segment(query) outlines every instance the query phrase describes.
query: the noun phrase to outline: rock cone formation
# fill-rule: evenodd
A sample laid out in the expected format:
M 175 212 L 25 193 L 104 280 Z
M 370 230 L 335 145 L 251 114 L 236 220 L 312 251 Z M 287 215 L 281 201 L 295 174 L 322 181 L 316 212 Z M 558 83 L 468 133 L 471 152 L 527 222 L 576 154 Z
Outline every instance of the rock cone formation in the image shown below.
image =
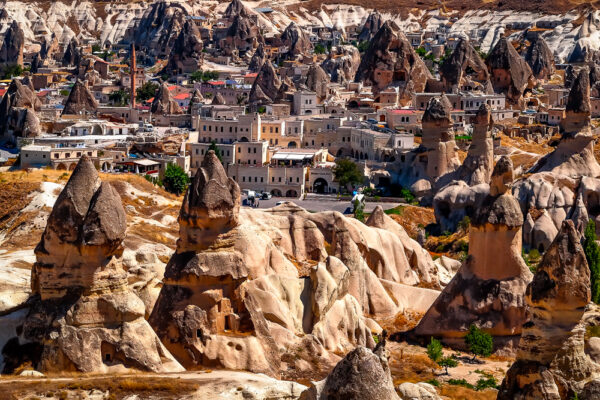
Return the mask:
M 0 64 L 15 64 L 23 66 L 23 50 L 25 43 L 24 33 L 16 20 L 13 20 L 13 22 L 5 33 L 3 42 L 0 48 Z
M 171 50 L 177 38 L 185 23 L 188 12 L 184 4 L 175 2 L 159 1 L 149 4 L 132 34 L 129 38 L 128 42 L 132 43 L 143 44 L 147 54 L 159 58 L 167 59 L 171 55 Z
M 156 114 L 182 114 L 183 112 L 180 107 L 178 103 L 173 99 L 171 94 L 167 83 L 163 82 L 157 91 L 151 106 L 151 113 Z
M 356 75 L 355 80 L 372 86 L 375 94 L 391 85 L 400 87 L 400 102 L 404 105 L 411 101 L 413 93 L 424 91 L 428 79 L 432 78 L 431 74 L 422 60 L 415 52 L 404 34 L 398 30 L 394 23 L 390 21 L 386 21 L 374 37 L 362 59 Z
M 251 59 L 248 67 L 249 71 L 255 72 L 259 72 L 263 65 L 268 60 L 264 50 L 264 46 L 262 42 L 258 46 Z
M 457 90 L 468 82 L 474 87 L 484 88 L 489 83 L 489 75 L 487 67 L 477 52 L 466 39 L 461 39 L 452 53 L 440 66 L 440 75 L 442 83 L 446 91 L 451 90 Z
M 330 52 L 327 59 L 323 62 L 321 66 L 330 76 L 332 82 L 342 83 L 341 84 L 354 81 L 356 73 L 361 61 L 360 53 L 355 46 L 347 45 L 334 47 Z
M 273 103 L 277 98 L 281 85 L 281 81 L 271 62 L 267 61 L 263 65 L 260 70 L 257 77 L 254 82 L 249 97 L 249 102 L 252 104 L 256 104 L 261 105 Z
M 259 42 L 263 41 L 255 19 L 248 16 L 239 15 L 234 18 L 232 23 L 227 31 L 225 38 L 221 41 L 221 46 L 226 54 L 238 57 L 257 47 Z
M 99 105 L 88 88 L 86 83 L 78 79 L 72 88 L 63 110 L 62 114 L 66 115 L 94 114 Z
M 368 41 L 372 40 L 375 35 L 379 30 L 382 26 L 384 22 L 383 17 L 376 9 L 375 11 L 369 14 L 358 37 L 358 41 Z
M 459 345 L 456 341 L 467 333 L 470 325 L 476 325 L 494 336 L 497 348 L 518 340 L 522 325 L 525 321 L 524 299 L 526 287 L 532 276 L 521 255 L 521 249 L 523 216 L 518 203 L 511 193 L 509 187 L 513 179 L 512 162 L 505 156 L 499 160 L 494 169 L 490 189 L 490 195 L 484 200 L 481 208 L 477 210 L 469 231 L 469 255 L 456 275 L 436 300 L 414 331 L 417 335 L 425 337 L 440 336 L 448 343 Z
M 554 56 L 552 52 L 545 41 L 541 36 L 537 36 L 528 48 L 525 57 L 526 62 L 528 63 L 535 77 L 539 79 L 546 79 L 555 72 Z
M 307 73 L 306 80 L 306 85 L 308 89 L 316 93 L 318 100 L 323 101 L 328 97 L 328 86 L 330 83 L 330 79 L 328 74 L 318 65 L 311 65 Z
M 304 31 L 304 30 L 297 25 L 292 21 L 286 28 L 283 32 L 280 38 L 284 46 L 288 47 L 287 56 L 289 58 L 294 58 L 301 55 L 306 54 L 312 49 L 312 45 L 308 36 Z
M 452 106 L 446 96 L 443 95 L 439 98 L 432 98 L 429 102 L 422 118 L 422 128 L 423 132 L 422 147 L 428 152 L 427 165 L 427 174 L 430 179 L 434 180 L 456 169 L 460 164 L 458 159 L 456 142 L 454 140 L 453 124 L 451 117 Z
M 590 338 L 589 329 L 600 325 L 600 311 L 596 305 L 589 305 L 591 297 L 589 269 L 579 235 L 571 221 L 565 221 L 554 241 L 545 254 L 532 281 L 527 288 L 527 306 L 530 317 L 524 326 L 515 363 L 510 368 L 503 382 L 498 395 L 499 400 L 551 399 L 564 400 L 573 398 L 575 393 L 581 394 L 585 384 L 600 373 L 600 358 L 593 343 L 596 338 Z
M 187 19 L 173 46 L 166 69 L 168 71 L 175 74 L 189 73 L 197 71 L 202 61 L 202 57 L 203 43 L 198 28 L 194 22 Z
M 0 133 L 6 138 L 12 141 L 16 137 L 33 137 L 38 136 L 41 132 L 38 119 L 35 112 L 41 107 L 41 103 L 32 89 L 28 86 L 23 84 L 18 79 L 13 79 L 7 91 L 0 102 Z
M 237 16 L 241 16 L 246 17 L 250 15 L 250 11 L 246 7 L 241 0 L 232 0 L 226 9 L 223 15 L 224 18 L 232 19 Z
M 323 381 L 317 382 L 300 396 L 300 400 L 379 400 L 383 399 L 390 400 L 401 400 L 395 391 L 388 363 L 388 355 L 385 349 L 385 339 L 372 351 L 364 347 L 358 347 L 346 355 Z
M 77 41 L 74 37 L 69 43 L 65 50 L 63 55 L 62 62 L 63 66 L 67 67 L 78 66 L 81 60 L 81 53 Z
M 42 371 L 72 371 L 105 373 L 130 368 L 156 372 L 181 371 L 181 367 L 161 344 L 144 318 L 144 303 L 127 287 L 127 275 L 121 264 L 122 245 L 126 228 L 126 216 L 119 195 L 109 183 L 102 183 L 90 158 L 83 156 L 54 205 L 41 240 L 35 250 L 37 261 L 33 266 L 31 284 L 34 295 L 28 315 L 23 325 L 19 340 L 23 343 L 35 343 L 39 350 L 31 360 L 35 368 Z
M 507 38 L 502 37 L 494 47 L 488 56 L 486 62 L 491 75 L 491 80 L 495 91 L 507 94 L 507 100 L 515 104 L 521 104 L 524 90 L 529 86 L 533 76 L 531 69 L 527 63 L 517 52 Z
M 261 372 L 276 376 L 291 368 L 301 375 L 329 369 L 339 358 L 334 352 L 346 353 L 358 345 L 374 347 L 371 331 L 379 331 L 378 324 L 362 315 L 393 315 L 412 307 L 428 308 L 438 291 L 411 287 L 428 273 L 431 286 L 438 283 L 434 267 L 415 243 L 409 243 L 414 248 L 405 248 L 398 233 L 393 232 L 395 221 L 383 220 L 382 224 L 390 224 L 389 230 L 370 227 L 336 212 L 310 213 L 290 203 L 266 210 L 240 209 L 240 188 L 226 174 L 214 152 L 208 152 L 185 197 L 179 219 L 180 233 L 176 251 L 166 268 L 163 288 L 149 321 L 165 345 L 184 366 L 192 368 L 202 365 Z M 416 265 L 424 272 L 413 270 L 407 258 L 411 253 Z
M 217 93 L 214 97 L 211 103 L 213 105 L 225 105 L 226 103 L 225 99 L 224 98 L 221 93 Z

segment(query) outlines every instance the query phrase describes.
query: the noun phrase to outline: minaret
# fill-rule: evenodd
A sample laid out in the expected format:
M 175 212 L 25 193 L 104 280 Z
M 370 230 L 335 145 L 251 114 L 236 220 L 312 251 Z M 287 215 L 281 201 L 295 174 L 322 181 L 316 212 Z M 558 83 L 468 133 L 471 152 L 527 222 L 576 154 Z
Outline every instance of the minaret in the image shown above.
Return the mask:
M 132 43 L 131 48 L 131 54 L 130 71 L 131 79 L 130 77 L 131 83 L 130 82 L 131 87 L 131 91 L 130 96 L 131 96 L 130 103 L 131 108 L 134 109 L 136 105 L 135 102 L 136 84 L 135 86 L 136 70 L 136 62 L 135 43 Z

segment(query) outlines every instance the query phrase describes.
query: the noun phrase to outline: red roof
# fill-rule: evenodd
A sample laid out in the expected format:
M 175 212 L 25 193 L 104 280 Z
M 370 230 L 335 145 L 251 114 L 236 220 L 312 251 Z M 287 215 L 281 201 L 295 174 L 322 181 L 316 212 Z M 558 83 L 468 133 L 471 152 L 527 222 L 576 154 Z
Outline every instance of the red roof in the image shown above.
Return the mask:
M 257 77 L 258 73 L 249 73 L 244 76 L 246 78 L 253 78 Z
M 4 96 L 5 92 L 6 94 L 7 89 L 0 89 L 0 97 L 3 96 Z
M 401 115 L 414 114 L 418 111 L 410 109 L 409 109 L 395 109 L 390 111 L 392 112 L 390 113 Z
M 145 101 L 147 103 L 152 103 L 154 99 L 154 97 L 151 98 Z
M 207 83 L 215 86 L 221 85 L 225 85 L 225 81 L 210 81 Z
M 171 85 L 173 86 L 169 86 L 168 89 L 170 91 L 174 90 L 178 87 L 175 85 Z
M 190 93 L 181 93 L 175 96 L 174 95 L 174 99 L 179 100 L 184 100 L 190 97 Z

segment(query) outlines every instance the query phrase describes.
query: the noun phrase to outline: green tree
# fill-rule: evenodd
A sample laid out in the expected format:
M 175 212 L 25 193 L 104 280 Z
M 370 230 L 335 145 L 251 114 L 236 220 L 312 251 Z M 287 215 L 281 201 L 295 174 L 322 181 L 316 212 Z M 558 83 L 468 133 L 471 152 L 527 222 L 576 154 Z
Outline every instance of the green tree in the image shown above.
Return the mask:
M 2 79 L 10 79 L 17 76 L 21 76 L 23 72 L 23 68 L 21 65 L 17 64 L 8 64 L 3 68 L 2 73 Z
M 432 337 L 431 336 L 430 341 L 430 342 L 427 346 L 427 354 L 428 356 L 433 362 L 438 363 L 442 358 L 443 357 L 442 348 L 441 342 Z
M 188 176 L 182 168 L 175 164 L 168 164 L 165 173 L 162 183 L 163 183 L 165 190 L 166 190 L 179 196 L 185 192 L 190 182 L 190 180 Z
M 356 47 L 358 48 L 359 52 L 361 52 L 362 53 L 367 51 L 369 47 L 369 41 L 361 41 Z
M 474 354 L 473 360 L 475 360 L 478 355 L 486 357 L 492 354 L 493 348 L 493 339 L 491 335 L 483 331 L 475 325 L 470 325 L 468 334 L 465 337 L 465 343 L 470 352 Z
M 595 240 L 597 240 L 595 222 L 591 219 L 590 219 L 584 231 L 584 244 L 583 242 L 584 251 L 590 270 L 590 277 L 592 297 L 592 301 L 596 303 L 600 303 L 600 248 Z
M 203 71 L 199 70 L 196 71 L 190 74 L 190 81 L 195 82 L 201 82 L 203 77 Z
M 109 95 L 109 100 L 113 102 L 116 105 L 123 105 L 128 104 L 129 97 L 129 93 L 126 91 L 122 89 L 114 91 Z
M 443 357 L 442 359 L 437 362 L 437 364 L 445 369 L 445 374 L 449 376 L 448 368 L 453 368 L 457 366 L 458 366 L 458 361 L 451 357 Z
M 334 177 L 340 186 L 341 191 L 342 190 L 346 189 L 348 185 L 353 185 L 363 182 L 363 176 L 356 163 L 349 159 L 341 158 L 335 161 L 336 164 L 333 169 Z
M 155 83 L 150 81 L 145 83 L 141 86 L 142 87 L 136 89 L 136 99 L 141 102 L 145 101 L 155 96 L 156 92 L 157 91 L 159 86 Z
M 314 47 L 314 53 L 317 54 L 324 54 L 326 53 L 326 49 L 321 43 L 317 43 Z
M 95 44 L 93 45 L 92 46 L 92 53 L 96 53 L 101 51 L 101 46 L 99 44 Z
M 423 58 L 427 53 L 426 49 L 422 47 L 419 47 L 415 49 L 415 51 L 419 56 Z
M 212 140 L 208 148 L 209 151 L 212 150 L 216 153 L 215 154 L 221 163 L 223 163 L 222 156 L 220 149 L 217 146 L 217 144 L 215 140 Z

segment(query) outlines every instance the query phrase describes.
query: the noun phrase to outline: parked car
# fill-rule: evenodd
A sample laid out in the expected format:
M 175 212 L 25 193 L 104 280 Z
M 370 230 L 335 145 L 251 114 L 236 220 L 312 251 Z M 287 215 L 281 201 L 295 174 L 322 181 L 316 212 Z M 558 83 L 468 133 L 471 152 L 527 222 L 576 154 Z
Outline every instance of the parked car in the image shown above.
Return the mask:
M 272 198 L 272 194 L 268 192 L 263 192 L 261 195 L 261 199 L 264 200 L 268 200 Z

